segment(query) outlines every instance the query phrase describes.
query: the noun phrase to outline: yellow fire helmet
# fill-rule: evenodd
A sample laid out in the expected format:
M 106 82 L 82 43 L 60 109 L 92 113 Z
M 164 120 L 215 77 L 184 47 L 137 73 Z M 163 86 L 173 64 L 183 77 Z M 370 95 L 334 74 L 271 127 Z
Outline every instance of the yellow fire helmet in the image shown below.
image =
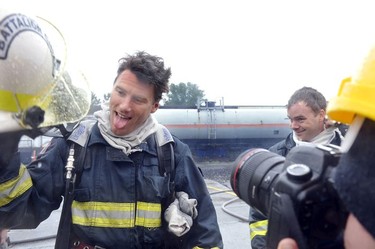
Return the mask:
M 78 121 L 86 115 L 90 107 L 91 101 L 91 92 L 88 87 L 88 83 L 84 76 L 74 68 L 69 68 L 67 61 L 67 48 L 64 37 L 58 29 L 47 20 L 0 8 L 0 127 L 0 133 L 4 132 L 41 127 L 47 127 L 65 123 Z
M 375 101 L 374 103 L 375 95 L 375 46 L 370 52 L 359 69 L 358 74 L 352 78 L 347 78 L 342 81 L 337 96 L 330 100 L 327 109 L 327 113 L 330 118 L 337 121 L 348 124 L 352 123 L 356 115 L 362 116 L 370 119 L 375 120 Z

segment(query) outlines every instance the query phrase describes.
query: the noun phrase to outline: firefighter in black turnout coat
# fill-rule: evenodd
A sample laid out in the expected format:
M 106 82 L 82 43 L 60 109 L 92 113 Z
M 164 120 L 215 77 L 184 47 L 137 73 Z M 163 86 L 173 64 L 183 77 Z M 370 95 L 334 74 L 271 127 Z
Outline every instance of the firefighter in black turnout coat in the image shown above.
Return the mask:
M 60 117 L 60 123 L 74 121 L 86 115 L 89 105 L 81 103 L 84 99 L 81 94 L 75 99 L 66 99 L 62 103 L 58 102 L 63 87 L 69 86 L 72 80 L 64 68 L 58 68 L 57 56 L 47 40 L 48 36 L 40 35 L 41 29 L 29 30 L 32 28 L 18 27 L 24 30 L 15 34 L 7 58 L 0 60 L 1 65 L 8 65 L 9 70 L 1 71 L 0 77 L 12 72 L 11 63 L 17 72 L 1 81 L 0 109 L 8 112 L 4 115 L 10 120 L 8 127 L 18 126 L 13 132 L 1 131 L 0 137 L 2 141 L 0 160 L 0 228 L 35 228 L 62 204 L 68 178 L 74 185 L 68 219 L 70 223 L 69 230 L 69 248 L 156 248 L 177 247 L 169 241 L 177 241 L 179 248 L 223 248 L 222 240 L 214 207 L 201 174 L 193 159 L 189 148 L 177 138 L 172 136 L 166 128 L 158 123 L 152 115 L 158 109 L 162 94 L 169 90 L 168 83 L 171 72 L 169 68 L 165 68 L 162 58 L 140 51 L 121 59 L 109 101 L 100 111 L 96 112 L 94 121 L 79 123 L 73 131 L 54 138 L 36 160 L 26 166 L 21 164 L 17 147 L 21 135 L 37 136 L 43 132 L 42 126 L 50 127 L 57 123 L 48 123 L 50 117 Z M 25 46 L 20 53 L 26 57 L 24 48 L 46 56 L 50 61 L 50 66 L 41 68 L 35 75 L 26 75 L 31 70 L 23 70 L 25 63 L 34 63 L 29 60 L 22 61 L 22 56 L 11 57 L 20 45 Z M 14 84 L 14 77 L 23 77 L 31 81 L 33 76 L 38 79 L 33 84 L 47 82 L 35 92 L 35 98 L 28 97 L 31 93 L 16 92 L 21 88 L 13 89 L 15 102 L 3 102 L 4 97 L 10 89 L 8 85 Z M 172 174 L 162 171 L 158 148 L 170 143 L 173 154 L 168 160 L 174 162 Z M 8 22 L 14 25 L 26 20 L 33 21 L 33 28 L 38 24 L 25 15 L 0 12 L 0 23 Z M 28 115 L 29 106 L 38 105 L 39 118 Z M 55 88 L 59 86 L 60 93 L 52 96 L 45 91 L 48 87 Z M 42 48 L 26 47 L 33 45 L 26 38 L 38 40 Z M 81 88 L 73 88 L 68 91 L 72 95 L 80 93 Z M 69 167 L 75 164 L 81 167 L 79 173 Z M 63 117 L 76 115 L 76 119 L 62 120 Z M 29 85 L 20 90 L 34 89 Z M 47 69 L 56 71 L 43 74 Z M 44 102 L 31 102 L 43 98 Z M 42 77 L 50 74 L 52 79 Z M 84 150 L 83 159 L 78 159 Z M 27 101 L 28 105 L 18 108 Z M 40 123 L 31 122 L 38 119 Z M 13 77 L 13 81 L 5 82 Z M 25 115 L 14 115 L 20 113 Z

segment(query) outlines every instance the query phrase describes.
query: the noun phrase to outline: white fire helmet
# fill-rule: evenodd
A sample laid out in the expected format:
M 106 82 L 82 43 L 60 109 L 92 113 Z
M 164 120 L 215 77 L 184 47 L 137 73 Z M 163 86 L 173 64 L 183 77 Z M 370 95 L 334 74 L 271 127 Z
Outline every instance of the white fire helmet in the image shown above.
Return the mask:
M 59 124 L 77 121 L 85 116 L 90 108 L 91 100 L 91 92 L 84 76 L 73 68 L 68 68 L 67 59 L 67 47 L 63 36 L 57 28 L 45 19 L 33 17 L 24 14 L 3 9 L 0 9 L 0 133 L 22 129 L 53 126 Z

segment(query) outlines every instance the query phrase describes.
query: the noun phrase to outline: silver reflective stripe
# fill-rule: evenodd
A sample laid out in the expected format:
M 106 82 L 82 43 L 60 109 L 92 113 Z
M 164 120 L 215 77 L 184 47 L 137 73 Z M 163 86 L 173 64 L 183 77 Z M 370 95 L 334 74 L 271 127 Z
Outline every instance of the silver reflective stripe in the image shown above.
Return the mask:
M 32 187 L 32 181 L 28 171 L 24 165 L 21 165 L 19 171 L 19 175 L 15 178 L 0 184 L 0 207 L 4 206 L 8 204 L 12 201 L 17 198 L 23 194 Z
M 72 205 L 72 219 L 74 224 L 85 226 L 104 227 L 127 228 L 138 226 L 153 228 L 161 226 L 161 204 L 140 202 L 137 203 L 137 211 L 135 211 L 136 206 L 135 203 L 124 203 L 102 202 L 80 202 L 74 201 Z

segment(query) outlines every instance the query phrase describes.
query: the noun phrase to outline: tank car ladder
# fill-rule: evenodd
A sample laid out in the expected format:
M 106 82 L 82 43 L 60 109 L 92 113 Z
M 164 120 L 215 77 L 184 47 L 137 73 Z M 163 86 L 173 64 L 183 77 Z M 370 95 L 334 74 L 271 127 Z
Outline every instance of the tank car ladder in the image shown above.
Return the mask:
M 216 111 L 215 108 L 210 108 L 207 110 L 208 116 L 207 120 L 209 121 L 208 124 L 208 139 L 216 139 L 217 131 L 216 115 Z

